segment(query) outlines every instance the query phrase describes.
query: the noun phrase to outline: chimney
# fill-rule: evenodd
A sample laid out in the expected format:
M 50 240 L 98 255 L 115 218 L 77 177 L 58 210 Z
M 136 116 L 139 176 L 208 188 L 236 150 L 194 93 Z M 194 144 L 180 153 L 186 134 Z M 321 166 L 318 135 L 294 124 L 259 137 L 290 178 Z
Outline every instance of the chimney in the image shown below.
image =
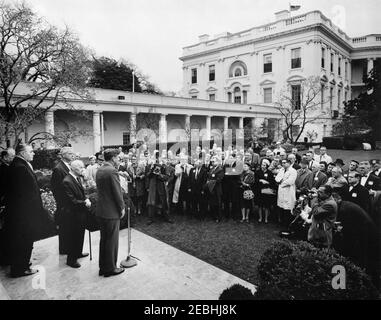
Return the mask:
M 209 40 L 209 36 L 208 34 L 205 34 L 201 35 L 198 37 L 200 42 L 205 42 Z
M 290 11 L 288 10 L 283 10 L 275 13 L 276 21 L 282 20 L 285 19 L 290 18 Z

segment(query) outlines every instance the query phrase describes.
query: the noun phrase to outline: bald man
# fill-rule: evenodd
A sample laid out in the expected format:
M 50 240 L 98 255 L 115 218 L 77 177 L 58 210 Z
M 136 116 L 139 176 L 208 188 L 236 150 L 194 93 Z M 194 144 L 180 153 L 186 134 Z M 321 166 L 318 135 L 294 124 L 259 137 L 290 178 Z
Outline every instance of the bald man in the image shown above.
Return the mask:
M 63 191 L 64 189 L 63 206 L 64 213 L 67 223 L 68 230 L 67 235 L 68 246 L 67 249 L 68 256 L 67 257 L 67 265 L 73 268 L 78 268 L 82 265 L 78 263 L 77 259 L 88 256 L 88 254 L 82 253 L 84 238 L 87 213 L 88 209 L 91 207 L 91 203 L 88 198 L 86 198 L 84 189 L 81 182 L 81 178 L 85 173 L 84 163 L 80 160 L 74 160 L 71 164 L 69 173 L 63 180 Z

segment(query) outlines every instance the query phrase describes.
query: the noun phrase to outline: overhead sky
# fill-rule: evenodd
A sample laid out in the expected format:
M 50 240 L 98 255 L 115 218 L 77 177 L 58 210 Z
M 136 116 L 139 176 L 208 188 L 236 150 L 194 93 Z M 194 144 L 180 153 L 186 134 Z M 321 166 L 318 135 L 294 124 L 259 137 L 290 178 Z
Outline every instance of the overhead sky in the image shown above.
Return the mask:
M 51 23 L 60 26 L 67 25 L 78 34 L 83 44 L 93 49 L 98 56 L 104 55 L 118 59 L 123 58 L 135 63 L 161 90 L 178 92 L 182 86 L 182 64 L 179 58 L 182 54 L 183 47 L 197 43 L 199 34 L 208 34 L 212 36 L 227 31 L 233 33 L 274 21 L 274 12 L 289 8 L 289 3 L 301 5 L 301 9 L 294 13 L 299 14 L 318 9 L 335 22 L 351 37 L 381 32 L 380 14 L 381 10 L 381 0 L 293 0 L 136 0 L 26 0 L 37 12 Z

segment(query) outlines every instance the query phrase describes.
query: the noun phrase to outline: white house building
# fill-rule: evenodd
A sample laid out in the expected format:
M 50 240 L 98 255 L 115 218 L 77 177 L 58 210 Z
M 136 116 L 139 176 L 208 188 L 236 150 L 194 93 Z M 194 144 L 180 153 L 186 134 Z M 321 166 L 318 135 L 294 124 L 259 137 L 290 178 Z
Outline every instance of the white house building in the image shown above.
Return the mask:
M 239 104 L 261 104 L 269 106 L 274 105 L 280 93 L 289 83 L 292 87 L 292 94 L 299 98 L 301 81 L 310 77 L 319 77 L 323 89 L 321 95 L 321 107 L 314 111 L 313 117 L 319 118 L 309 125 L 304 132 L 313 131 L 317 132 L 317 141 L 321 141 L 323 137 L 331 134 L 332 126 L 343 111 L 343 102 L 355 97 L 364 89 L 363 76 L 372 69 L 375 60 L 381 58 L 381 34 L 350 38 L 319 11 L 314 11 L 292 17 L 288 9 L 275 13 L 276 21 L 236 33 L 225 32 L 212 38 L 206 34 L 199 36 L 199 43 L 183 48 L 183 54 L 180 58 L 183 62 L 183 95 L 190 98 L 229 102 Z

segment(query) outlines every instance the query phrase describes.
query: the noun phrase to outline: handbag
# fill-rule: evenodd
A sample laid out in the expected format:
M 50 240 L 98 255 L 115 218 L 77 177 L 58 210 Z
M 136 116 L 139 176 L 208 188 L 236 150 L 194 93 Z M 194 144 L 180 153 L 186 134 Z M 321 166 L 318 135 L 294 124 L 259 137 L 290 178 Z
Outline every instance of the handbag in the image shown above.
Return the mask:
M 248 189 L 249 190 L 244 190 L 243 195 L 243 199 L 246 200 L 252 200 L 254 197 L 254 192 L 252 190 Z
M 265 189 L 261 189 L 261 194 L 274 195 L 275 195 L 275 190 L 270 188 L 263 188 Z

